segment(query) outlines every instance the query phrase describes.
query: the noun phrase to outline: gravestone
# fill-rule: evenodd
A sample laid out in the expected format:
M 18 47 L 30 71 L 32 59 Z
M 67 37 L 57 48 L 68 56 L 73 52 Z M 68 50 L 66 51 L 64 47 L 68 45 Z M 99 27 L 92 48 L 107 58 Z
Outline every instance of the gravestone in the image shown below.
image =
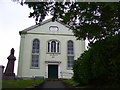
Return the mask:
M 3 76 L 4 68 L 4 66 L 2 65 L 0 65 L 0 75 Z
M 7 59 L 8 59 L 8 61 L 7 66 L 5 70 L 4 77 L 8 79 L 10 78 L 10 79 L 15 77 L 14 68 L 14 63 L 16 59 L 15 55 L 14 57 L 14 53 L 15 51 L 13 47 L 10 52 L 10 54 Z

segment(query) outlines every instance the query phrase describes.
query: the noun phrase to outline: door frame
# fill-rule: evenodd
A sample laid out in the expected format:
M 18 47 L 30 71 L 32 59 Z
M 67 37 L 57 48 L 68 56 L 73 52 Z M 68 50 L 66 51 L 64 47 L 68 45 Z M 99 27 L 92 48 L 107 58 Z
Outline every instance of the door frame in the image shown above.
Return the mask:
M 54 62 L 46 61 L 45 64 L 46 62 L 46 67 L 45 74 L 45 78 L 48 78 L 48 65 L 57 65 L 58 67 L 58 78 L 61 78 L 60 71 L 60 63 L 62 62 Z

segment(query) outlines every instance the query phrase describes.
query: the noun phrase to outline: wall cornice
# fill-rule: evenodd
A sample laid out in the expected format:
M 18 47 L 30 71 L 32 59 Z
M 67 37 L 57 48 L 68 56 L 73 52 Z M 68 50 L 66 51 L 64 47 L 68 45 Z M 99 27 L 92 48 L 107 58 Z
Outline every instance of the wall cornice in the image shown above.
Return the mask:
M 59 34 L 47 33 L 32 33 L 28 32 L 25 34 L 30 34 L 43 35 L 51 35 L 64 36 L 73 36 L 75 35 L 69 34 Z

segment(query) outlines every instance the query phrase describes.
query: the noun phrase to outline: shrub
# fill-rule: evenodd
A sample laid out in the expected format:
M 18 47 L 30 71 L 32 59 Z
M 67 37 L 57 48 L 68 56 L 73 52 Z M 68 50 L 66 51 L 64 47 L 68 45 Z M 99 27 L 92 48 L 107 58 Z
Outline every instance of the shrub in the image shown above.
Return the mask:
M 99 83 L 105 83 L 110 81 L 113 82 L 113 81 L 116 82 L 120 82 L 120 53 L 119 55 L 120 47 L 120 35 L 115 35 L 117 36 L 110 37 L 104 40 L 98 41 L 91 45 L 91 48 L 87 51 L 86 51 L 74 62 L 73 66 L 73 70 L 74 74 L 73 79 L 78 82 L 82 84 Z

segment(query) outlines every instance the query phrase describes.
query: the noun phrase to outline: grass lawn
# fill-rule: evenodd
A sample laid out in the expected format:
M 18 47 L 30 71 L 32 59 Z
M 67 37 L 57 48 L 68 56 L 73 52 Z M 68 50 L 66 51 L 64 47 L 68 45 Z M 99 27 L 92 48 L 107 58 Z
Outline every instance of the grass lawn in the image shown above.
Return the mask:
M 23 88 L 35 85 L 40 83 L 44 80 L 3 80 L 2 83 L 2 88 Z
M 73 86 L 76 86 L 80 84 L 76 82 L 72 79 L 67 79 L 63 80 L 63 81 Z
M 72 79 L 67 79 L 63 81 L 70 83 L 71 84 L 80 84 L 76 82 Z
M 83 85 L 81 85 L 73 80 L 74 79 L 67 79 L 63 81 L 67 83 L 70 85 L 72 86 L 70 87 L 75 86 L 72 88 L 87 88 L 85 89 L 90 88 L 113 88 L 117 90 L 120 90 L 120 83 L 106 83 L 105 85 L 97 84 Z

